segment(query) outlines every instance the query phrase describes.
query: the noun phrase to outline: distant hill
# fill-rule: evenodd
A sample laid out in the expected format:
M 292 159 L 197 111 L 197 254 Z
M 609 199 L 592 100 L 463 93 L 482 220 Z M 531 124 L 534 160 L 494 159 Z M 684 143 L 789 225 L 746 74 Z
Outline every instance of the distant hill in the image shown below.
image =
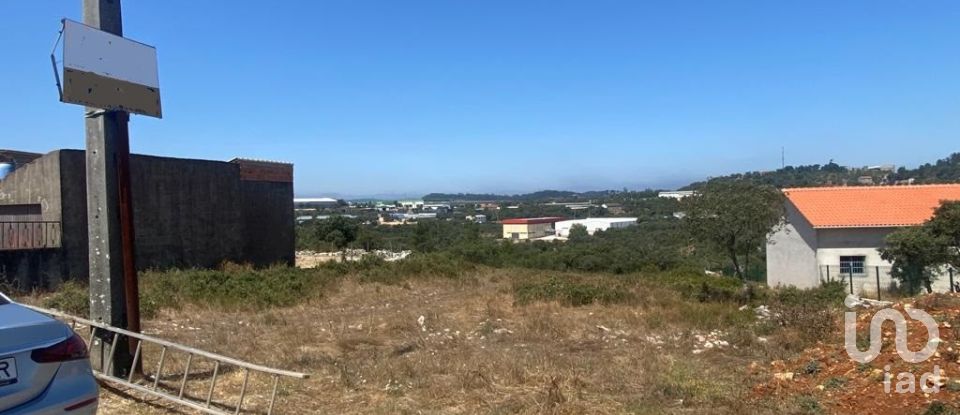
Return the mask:
M 960 153 L 955 153 L 945 158 L 910 169 L 901 167 L 895 171 L 883 166 L 871 167 L 845 167 L 831 161 L 823 165 L 817 164 L 786 167 L 775 171 L 738 173 L 714 178 L 709 180 L 750 180 L 774 186 L 778 188 L 836 186 L 844 185 L 917 184 L 960 183 Z M 580 192 L 553 190 L 546 190 L 523 194 L 510 195 L 475 193 L 431 193 L 422 197 L 426 201 L 475 202 L 489 201 L 508 202 L 566 202 L 596 200 L 619 202 L 630 199 L 654 197 L 658 191 L 649 189 L 638 192 L 607 190 Z M 686 186 L 679 190 L 694 190 L 703 186 L 707 181 L 699 181 Z
M 901 167 L 895 171 L 881 167 L 845 167 L 832 162 L 822 165 L 789 166 L 773 171 L 740 173 L 713 178 L 709 180 L 751 180 L 780 188 L 801 187 L 842 186 L 874 185 L 955 183 L 960 182 L 960 153 L 954 153 L 947 157 L 912 169 Z M 706 181 L 692 183 L 682 190 L 694 190 L 704 185 Z
M 455 194 L 443 193 L 431 193 L 422 197 L 424 201 L 479 202 L 486 201 L 530 202 L 568 201 L 585 200 L 604 198 L 619 193 L 619 191 L 609 190 L 579 192 L 552 190 L 544 190 L 531 193 L 510 195 L 491 194 L 459 193 Z

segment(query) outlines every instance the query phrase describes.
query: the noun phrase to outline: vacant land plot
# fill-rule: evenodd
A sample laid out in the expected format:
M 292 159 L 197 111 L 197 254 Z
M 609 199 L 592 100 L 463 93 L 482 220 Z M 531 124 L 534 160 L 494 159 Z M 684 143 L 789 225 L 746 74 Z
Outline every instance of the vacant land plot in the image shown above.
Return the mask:
M 856 409 L 856 402 L 837 399 L 838 388 L 817 389 L 818 378 L 790 386 L 773 380 L 774 374 L 788 370 L 817 346 L 817 339 L 843 342 L 836 311 L 823 304 L 838 303 L 835 296 L 795 292 L 790 295 L 764 293 L 725 295 L 706 284 L 685 291 L 655 278 L 606 276 L 481 268 L 455 277 L 404 278 L 393 283 L 373 282 L 361 272 L 344 275 L 318 289 L 300 288 L 305 294 L 297 304 L 282 306 L 203 305 L 194 301 L 163 307 L 144 324 L 146 333 L 268 366 L 311 373 L 310 380 L 285 382 L 278 406 L 279 413 L 749 413 L 835 413 Z M 156 401 L 138 402 L 107 391 L 102 394 L 104 413 L 164 413 L 182 410 Z M 246 399 L 254 413 L 264 413 L 269 396 L 269 379 L 252 378 L 250 383 L 260 391 Z M 240 372 L 228 372 L 218 384 L 217 398 L 239 389 L 242 379 Z M 178 384 L 183 358 L 174 358 L 161 383 Z M 205 396 L 207 383 L 191 381 L 187 395 Z M 935 397 L 912 402 L 910 412 L 922 413 Z M 842 350 L 833 347 L 824 361 L 840 361 Z M 147 368 L 158 354 L 147 352 Z M 211 369 L 194 363 L 195 373 Z M 758 309 L 758 302 L 771 303 Z

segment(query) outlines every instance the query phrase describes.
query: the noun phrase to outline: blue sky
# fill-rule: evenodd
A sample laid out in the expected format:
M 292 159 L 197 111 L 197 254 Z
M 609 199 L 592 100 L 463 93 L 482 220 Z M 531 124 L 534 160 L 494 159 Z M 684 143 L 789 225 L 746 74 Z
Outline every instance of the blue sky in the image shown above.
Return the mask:
M 162 121 L 136 115 L 131 123 L 132 149 L 138 153 L 224 160 L 240 156 L 295 162 L 297 195 L 420 194 L 433 191 L 516 192 L 537 190 L 672 187 L 715 174 L 779 168 L 781 146 L 786 146 L 787 164 L 826 163 L 830 158 L 847 165 L 890 163 L 913 166 L 960 150 L 960 3 L 945 1 L 521 1 L 515 0 L 445 1 L 125 1 L 125 36 L 158 46 L 164 110 Z M 48 57 L 61 17 L 80 19 L 80 0 L 0 1 L 0 49 L 2 53 L 1 147 L 40 151 L 83 147 L 82 108 L 58 102 Z

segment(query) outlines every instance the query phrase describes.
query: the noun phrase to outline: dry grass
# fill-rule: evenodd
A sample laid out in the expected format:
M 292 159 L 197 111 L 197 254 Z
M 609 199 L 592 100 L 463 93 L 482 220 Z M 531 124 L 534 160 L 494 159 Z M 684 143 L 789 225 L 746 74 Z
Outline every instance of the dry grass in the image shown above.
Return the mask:
M 755 339 L 770 330 L 757 322 L 751 310 L 739 311 L 737 303 L 701 303 L 654 284 L 632 284 L 628 301 L 572 307 L 555 301 L 519 303 L 514 298 L 515 281 L 547 280 L 547 275 L 531 270 L 480 269 L 461 279 L 430 278 L 410 279 L 400 286 L 357 282 L 363 279 L 346 277 L 300 305 L 263 311 L 231 311 L 186 304 L 175 310 L 165 309 L 143 324 L 148 334 L 268 366 L 311 373 L 307 381 L 285 381 L 278 403 L 278 413 L 491 413 L 495 414 L 666 413 L 778 413 L 794 410 L 789 402 L 761 400 L 751 390 L 762 375 L 746 370 L 752 361 L 764 362 L 783 353 L 776 341 L 760 344 Z M 102 395 L 102 414 L 190 412 L 153 400 L 138 402 L 106 389 Z M 250 384 L 256 392 L 245 401 L 253 413 L 265 413 L 270 379 L 253 377 Z M 697 336 L 719 329 L 731 345 L 695 353 Z M 240 388 L 243 373 L 232 370 L 220 380 L 215 396 L 221 401 Z M 174 356 L 161 384 L 179 384 L 184 356 Z M 208 382 L 188 381 L 188 396 L 205 397 Z M 146 369 L 155 366 L 158 350 L 146 350 Z M 194 362 L 192 372 L 212 371 L 210 363 Z M 551 273 L 562 278 L 612 278 L 586 275 Z

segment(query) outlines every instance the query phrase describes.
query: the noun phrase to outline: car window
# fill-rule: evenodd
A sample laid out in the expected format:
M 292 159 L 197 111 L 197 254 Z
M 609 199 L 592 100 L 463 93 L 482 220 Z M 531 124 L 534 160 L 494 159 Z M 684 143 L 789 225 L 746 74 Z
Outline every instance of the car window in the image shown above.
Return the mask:
M 0 295 L 0 305 L 10 304 L 9 303 L 9 302 L 6 298 L 1 292 Z

